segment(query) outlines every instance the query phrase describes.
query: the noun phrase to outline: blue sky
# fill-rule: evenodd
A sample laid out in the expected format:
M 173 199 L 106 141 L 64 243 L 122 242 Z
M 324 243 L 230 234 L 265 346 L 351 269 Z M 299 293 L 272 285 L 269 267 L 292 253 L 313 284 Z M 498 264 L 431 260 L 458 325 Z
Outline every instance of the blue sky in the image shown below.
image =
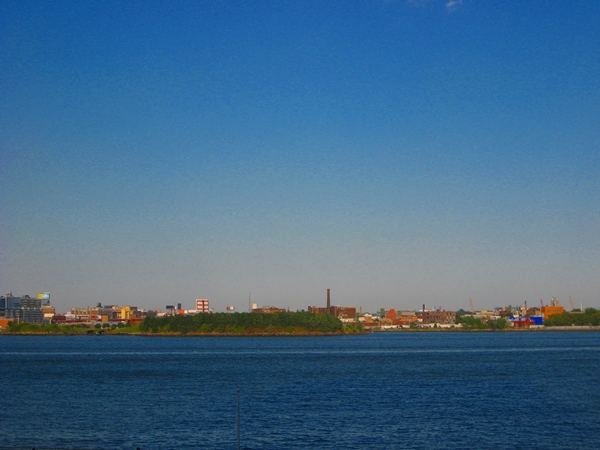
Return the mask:
M 155 308 L 178 302 L 191 309 L 194 298 L 208 298 L 217 311 L 230 304 L 244 311 L 251 290 L 253 303 L 298 309 L 325 302 L 326 288 L 332 289 L 332 302 L 374 311 L 382 307 L 415 309 L 422 305 L 469 309 L 469 297 L 481 308 L 559 298 L 568 308 L 568 295 L 579 305 L 600 307 L 600 2 L 424 1 L 303 1 L 59 2 L 24 2 L 0 1 L 0 107 L 1 196 L 0 289 L 20 295 L 49 291 L 58 309 L 103 303 Z

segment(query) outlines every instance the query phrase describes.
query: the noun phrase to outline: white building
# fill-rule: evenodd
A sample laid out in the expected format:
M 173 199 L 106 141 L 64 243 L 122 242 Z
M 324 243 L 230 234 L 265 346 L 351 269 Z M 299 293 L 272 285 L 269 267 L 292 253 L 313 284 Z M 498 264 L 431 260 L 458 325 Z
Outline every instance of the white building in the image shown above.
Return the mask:
M 196 299 L 196 308 L 197 312 L 210 312 L 209 307 L 209 303 L 208 299 Z

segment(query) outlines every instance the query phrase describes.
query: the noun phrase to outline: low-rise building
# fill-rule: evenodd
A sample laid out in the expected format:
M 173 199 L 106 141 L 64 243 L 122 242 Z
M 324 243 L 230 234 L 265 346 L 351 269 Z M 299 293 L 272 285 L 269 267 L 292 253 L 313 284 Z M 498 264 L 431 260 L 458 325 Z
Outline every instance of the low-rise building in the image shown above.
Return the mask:
M 520 317 L 512 317 L 508 319 L 509 323 L 516 328 L 527 328 L 535 326 L 543 326 L 543 320 L 542 316 L 523 317 L 519 316 Z
M 121 307 L 114 305 L 107 305 L 103 307 L 101 303 L 97 303 L 96 307 L 86 307 L 82 308 L 78 307 L 71 308 L 71 314 L 79 319 L 92 320 L 101 320 L 105 322 L 120 318 L 121 312 Z
M 4 329 L 5 328 L 11 323 L 15 320 L 11 319 L 8 319 L 0 317 L 0 329 Z
M 44 319 L 45 320 L 50 320 L 56 313 L 56 311 L 54 307 L 48 304 L 46 305 L 42 305 L 42 311 Z
M 268 307 L 256 308 L 251 309 L 253 313 L 259 313 L 263 314 L 274 313 L 284 312 L 288 311 L 284 308 L 279 308 L 272 306 Z
M 422 324 L 454 324 L 456 321 L 456 312 L 450 311 L 423 311 L 422 316 Z

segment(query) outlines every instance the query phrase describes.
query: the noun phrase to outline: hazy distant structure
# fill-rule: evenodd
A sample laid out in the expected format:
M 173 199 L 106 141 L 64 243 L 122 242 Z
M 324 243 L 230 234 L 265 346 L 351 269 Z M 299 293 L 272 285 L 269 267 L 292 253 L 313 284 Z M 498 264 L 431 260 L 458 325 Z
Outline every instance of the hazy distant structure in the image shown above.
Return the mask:
M 328 313 L 331 313 L 331 303 L 330 294 L 330 290 L 328 287 L 327 292 L 327 309 Z
M 208 299 L 196 299 L 196 311 L 201 312 L 209 312 L 209 303 Z
M 559 298 L 555 297 L 552 297 L 551 300 L 551 306 L 559 306 Z

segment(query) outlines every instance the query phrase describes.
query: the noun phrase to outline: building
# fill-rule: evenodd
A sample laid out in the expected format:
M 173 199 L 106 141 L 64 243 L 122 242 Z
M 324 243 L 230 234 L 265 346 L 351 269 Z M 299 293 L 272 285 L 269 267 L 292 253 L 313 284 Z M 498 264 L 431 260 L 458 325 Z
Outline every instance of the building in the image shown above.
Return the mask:
M 553 315 L 560 314 L 564 313 L 564 307 L 559 305 L 554 305 L 552 306 L 544 306 L 541 308 L 541 312 L 543 316 L 544 320 L 545 320 L 552 316 Z
M 22 321 L 26 323 L 35 324 L 40 324 L 44 323 L 44 317 L 42 309 L 42 300 L 39 298 L 32 298 L 27 295 L 20 298 L 20 303 L 22 314 Z
M 22 312 L 20 304 L 20 298 L 13 296 L 12 292 L 8 292 L 5 296 L 0 297 L 0 317 L 6 319 L 13 319 L 19 322 L 22 318 Z
M 327 306 L 325 307 L 311 306 L 310 304 L 308 307 L 308 312 L 316 314 L 330 314 L 335 316 L 342 320 L 350 321 L 349 320 L 355 321 L 357 316 L 355 307 L 339 306 L 331 306 L 331 294 L 330 289 L 327 289 Z
M 9 324 L 13 323 L 13 319 L 7 319 L 0 317 L 0 329 L 2 329 L 8 327 Z
M 103 307 L 101 303 L 97 303 L 96 307 L 75 308 L 71 308 L 71 312 L 77 319 L 94 320 L 102 320 L 103 322 L 107 322 L 114 319 L 120 318 L 121 314 L 121 307 L 114 305 L 107 305 Z
M 396 310 L 395 309 L 391 309 L 385 313 L 385 318 L 389 319 L 393 321 L 393 320 L 397 319 L 398 315 Z
M 44 319 L 45 320 L 49 320 L 53 318 L 56 313 L 56 311 L 54 307 L 48 304 L 46 305 L 42 305 L 42 311 Z
M 392 325 L 399 326 L 409 326 L 414 323 L 418 323 L 418 316 L 414 312 L 406 311 L 398 313 L 395 309 L 390 309 L 385 315 L 385 319 L 389 319 Z
M 535 326 L 541 326 L 543 323 L 543 318 L 540 316 L 526 317 L 522 317 L 512 317 L 507 320 L 516 328 L 523 328 Z
M 454 324 L 456 321 L 456 312 L 448 311 L 424 311 L 422 314 L 422 324 Z
M 329 308 L 325 307 L 320 307 L 308 305 L 308 312 L 316 314 L 329 314 Z
M 308 305 L 308 312 L 316 314 L 330 314 L 341 319 L 349 319 L 356 320 L 357 315 L 355 307 L 339 306 L 320 307 Z
M 18 322 L 24 322 L 34 324 L 43 324 L 42 300 L 25 295 L 21 297 L 17 297 L 13 296 L 12 292 L 10 292 L 4 296 L 0 297 L 0 318 L 5 319 L 11 319 Z
M 208 299 L 196 299 L 196 311 L 199 313 L 206 313 L 210 312 L 209 307 L 209 303 Z
M 255 313 L 260 313 L 264 314 L 273 313 L 285 312 L 288 311 L 284 308 L 277 308 L 273 306 L 269 306 L 271 307 L 253 308 L 252 312 Z
M 137 311 L 138 308 L 136 306 L 132 306 L 126 305 L 121 308 L 120 313 L 120 317 L 118 317 L 122 320 L 129 320 L 131 317 L 136 315 Z

